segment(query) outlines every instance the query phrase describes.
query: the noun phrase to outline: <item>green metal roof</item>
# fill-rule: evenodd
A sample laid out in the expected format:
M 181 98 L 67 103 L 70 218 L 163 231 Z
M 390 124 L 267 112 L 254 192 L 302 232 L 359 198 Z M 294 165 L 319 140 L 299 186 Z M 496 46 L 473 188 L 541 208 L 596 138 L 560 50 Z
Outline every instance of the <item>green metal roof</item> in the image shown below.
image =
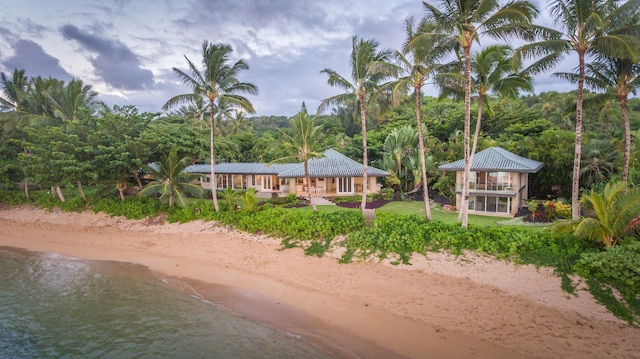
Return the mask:
M 536 173 L 545 165 L 541 162 L 519 156 L 504 149 L 499 147 L 491 147 L 475 154 L 471 168 L 472 171 L 497 171 L 527 173 Z M 448 171 L 464 171 L 464 160 L 457 161 L 445 164 L 438 167 L 439 170 Z
M 215 172 L 218 174 L 245 174 L 276 175 L 282 172 L 301 165 L 299 163 L 283 164 L 248 163 L 220 163 L 215 165 Z M 196 164 L 186 168 L 186 171 L 200 173 L 210 173 L 210 164 Z
M 329 149 L 324 152 L 322 157 L 310 159 L 308 165 L 309 175 L 316 178 L 333 177 L 363 177 L 363 164 L 353 160 L 333 149 Z M 296 167 L 278 174 L 278 177 L 285 178 L 295 178 L 304 177 L 304 171 L 303 164 L 301 163 Z M 370 166 L 368 168 L 368 175 L 372 177 L 382 177 L 391 175 L 387 172 Z
M 349 158 L 333 149 L 329 149 L 323 153 L 323 157 L 313 159 L 309 160 L 308 165 L 310 176 L 319 178 L 330 177 L 361 177 L 363 174 L 363 165 L 360 163 Z M 218 174 L 251 174 L 276 175 L 283 178 L 289 178 L 304 177 L 304 172 L 303 163 L 288 163 L 284 164 L 276 163 L 271 164 L 259 163 L 220 163 L 215 165 L 215 172 Z M 195 164 L 184 169 L 189 172 L 202 173 L 210 173 L 210 164 Z M 368 171 L 369 176 L 376 177 L 382 177 L 391 175 L 388 172 L 369 166 Z

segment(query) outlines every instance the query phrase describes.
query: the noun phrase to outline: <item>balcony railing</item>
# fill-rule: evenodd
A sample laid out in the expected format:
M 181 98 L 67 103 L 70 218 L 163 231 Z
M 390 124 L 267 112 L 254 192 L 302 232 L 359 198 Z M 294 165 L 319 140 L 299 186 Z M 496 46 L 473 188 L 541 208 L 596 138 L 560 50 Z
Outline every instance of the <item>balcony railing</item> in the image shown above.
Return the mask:
M 514 187 L 510 185 L 504 184 L 480 184 L 470 183 L 469 188 L 470 192 L 487 192 L 504 193 L 508 193 L 512 194 L 515 193 Z M 456 191 L 458 192 L 462 191 L 463 183 L 456 183 Z

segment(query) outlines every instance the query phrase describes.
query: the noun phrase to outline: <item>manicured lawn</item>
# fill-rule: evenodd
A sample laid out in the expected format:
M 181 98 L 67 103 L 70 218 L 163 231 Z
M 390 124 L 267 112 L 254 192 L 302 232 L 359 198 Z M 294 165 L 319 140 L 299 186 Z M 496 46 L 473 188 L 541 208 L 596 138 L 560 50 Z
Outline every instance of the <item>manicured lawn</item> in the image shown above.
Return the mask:
M 424 206 L 422 201 L 399 201 L 397 202 L 391 202 L 375 210 L 378 211 L 386 211 L 403 215 L 413 215 L 424 216 Z M 469 223 L 472 224 L 482 226 L 495 226 L 497 221 L 503 221 L 510 218 L 500 217 L 481 216 L 473 215 L 469 215 Z M 432 218 L 443 222 L 453 224 L 457 223 L 457 213 L 444 211 L 438 208 L 432 208 Z M 352 209 L 331 205 L 318 205 L 318 211 L 323 212 L 332 212 L 350 210 L 360 210 L 358 209 Z M 298 208 L 303 211 L 312 211 L 311 206 Z
M 387 211 L 399 214 L 424 216 L 424 205 L 422 201 L 402 201 L 398 202 L 391 202 L 375 211 Z M 449 212 L 441 210 L 440 208 L 431 208 L 432 219 L 441 221 L 446 223 L 453 224 L 457 223 L 457 219 L 458 215 L 457 212 Z M 474 225 L 483 226 L 495 226 L 497 221 L 502 221 L 509 218 L 499 217 L 482 216 L 474 215 L 469 215 L 469 223 Z

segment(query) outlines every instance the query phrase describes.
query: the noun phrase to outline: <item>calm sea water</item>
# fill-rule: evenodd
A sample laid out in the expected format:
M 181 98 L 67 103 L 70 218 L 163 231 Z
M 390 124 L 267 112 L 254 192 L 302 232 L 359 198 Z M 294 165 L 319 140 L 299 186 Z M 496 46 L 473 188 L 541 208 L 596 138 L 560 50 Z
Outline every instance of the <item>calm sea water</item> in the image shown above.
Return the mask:
M 132 264 L 78 260 L 52 254 L 37 254 L 0 247 L 0 358 L 330 358 L 328 354 L 292 335 L 249 321 L 179 289 L 169 281 L 155 275 L 144 267 Z

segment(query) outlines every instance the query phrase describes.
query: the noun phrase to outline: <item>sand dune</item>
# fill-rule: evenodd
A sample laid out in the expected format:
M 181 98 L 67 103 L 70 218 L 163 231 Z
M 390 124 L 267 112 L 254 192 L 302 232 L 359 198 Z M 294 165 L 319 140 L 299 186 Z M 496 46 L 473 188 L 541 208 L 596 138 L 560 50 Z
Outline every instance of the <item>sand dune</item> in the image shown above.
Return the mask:
M 183 278 L 199 294 L 246 316 L 297 334 L 344 357 L 377 358 L 401 357 L 428 358 L 640 358 L 640 331 L 615 318 L 583 288 L 574 296 L 561 291 L 559 279 L 549 269 L 521 266 L 471 254 L 459 257 L 438 253 L 414 257 L 410 266 L 395 266 L 375 261 L 339 265 L 336 254 L 322 258 L 306 257 L 300 249 L 280 250 L 279 241 L 268 237 L 241 233 L 200 221 L 184 224 L 169 224 L 157 219 L 134 221 L 109 217 L 102 214 L 51 212 L 31 207 L 5 207 L 0 210 L 0 245 L 61 254 L 86 259 L 111 260 L 139 263 L 163 274 Z

